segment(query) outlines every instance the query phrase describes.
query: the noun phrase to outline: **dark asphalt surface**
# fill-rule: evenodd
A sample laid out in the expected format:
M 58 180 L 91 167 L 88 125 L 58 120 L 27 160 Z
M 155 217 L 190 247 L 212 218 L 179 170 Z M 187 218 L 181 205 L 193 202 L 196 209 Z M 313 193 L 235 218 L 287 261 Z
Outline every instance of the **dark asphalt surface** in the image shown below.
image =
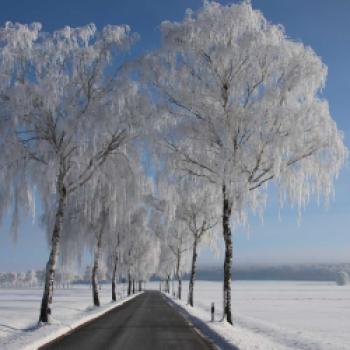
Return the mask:
M 159 292 L 153 291 L 147 291 L 113 310 L 101 317 L 79 328 L 68 335 L 60 338 L 57 340 L 40 348 L 43 350 L 63 349 L 67 350 L 71 349 L 78 350 L 106 350 L 110 349 L 131 350 L 206 350 L 213 349 L 208 342 L 200 336 L 186 320 L 172 307 L 167 303 L 165 298 Z

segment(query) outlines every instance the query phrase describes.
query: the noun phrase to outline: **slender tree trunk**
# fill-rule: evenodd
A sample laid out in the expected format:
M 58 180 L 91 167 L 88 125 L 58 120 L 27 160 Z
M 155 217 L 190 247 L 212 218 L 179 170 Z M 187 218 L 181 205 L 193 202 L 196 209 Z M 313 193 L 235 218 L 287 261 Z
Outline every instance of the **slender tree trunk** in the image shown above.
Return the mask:
M 52 235 L 51 240 L 51 249 L 49 259 L 46 265 L 46 269 L 44 289 L 42 299 L 39 320 L 39 322 L 43 322 L 47 323 L 49 320 L 49 315 L 51 314 L 51 310 L 49 306 L 52 302 L 53 294 L 53 286 L 54 282 L 57 259 L 59 254 L 59 249 L 60 237 L 66 202 L 67 194 L 66 189 L 63 183 L 63 173 L 60 173 L 59 175 L 57 188 L 58 186 L 59 199 L 58 206 L 56 212 L 54 226 Z
M 118 255 L 116 255 L 114 262 L 114 264 L 112 274 L 112 300 L 115 301 L 116 301 L 116 273 L 118 261 Z
M 170 276 L 171 275 L 167 274 L 166 285 L 166 291 L 169 295 L 170 291 Z
M 181 300 L 182 294 L 182 282 L 180 274 L 181 258 L 181 253 L 178 249 L 177 259 L 176 276 L 177 276 L 178 284 L 178 299 Z
M 132 284 L 131 279 L 131 275 L 129 271 L 128 276 L 128 296 L 132 295 L 131 294 L 131 282 Z
M 118 248 L 120 243 L 120 239 L 119 232 L 117 232 L 117 244 L 115 248 L 115 256 L 113 269 L 112 276 L 112 301 L 116 301 L 116 274 L 119 257 L 119 250 Z
M 227 322 L 232 324 L 231 303 L 231 280 L 232 258 L 232 237 L 230 224 L 230 220 L 232 208 L 232 205 L 227 197 L 226 189 L 224 184 L 223 189 L 223 233 L 225 245 L 224 273 L 224 282 L 223 286 L 224 298 L 224 319 L 226 318 Z
M 193 302 L 194 284 L 196 271 L 197 249 L 198 241 L 198 236 L 196 232 L 193 244 L 192 263 L 191 268 L 191 272 L 190 276 L 189 287 L 188 302 L 193 308 L 194 303 Z
M 135 281 L 133 278 L 132 283 L 132 293 L 135 294 Z
M 103 229 L 101 229 L 97 237 L 97 244 L 95 248 L 94 261 L 94 263 L 92 271 L 92 288 L 93 302 L 95 306 L 100 306 L 100 303 L 98 291 L 98 277 L 99 263 L 101 251 L 102 239 Z
M 175 277 L 175 273 L 173 271 L 172 278 L 172 294 L 174 298 L 175 296 L 175 285 L 174 287 L 175 280 L 174 282 Z
M 180 276 L 179 275 L 178 284 L 178 299 L 181 300 L 182 296 L 182 280 Z

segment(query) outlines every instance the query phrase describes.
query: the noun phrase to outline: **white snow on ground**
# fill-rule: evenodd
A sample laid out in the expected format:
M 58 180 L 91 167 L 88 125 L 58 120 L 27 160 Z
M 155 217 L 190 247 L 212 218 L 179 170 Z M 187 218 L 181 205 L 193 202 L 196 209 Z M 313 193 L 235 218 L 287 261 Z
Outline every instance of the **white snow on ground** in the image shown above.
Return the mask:
M 340 287 L 332 283 L 296 282 L 265 282 L 233 281 L 232 307 L 234 314 L 234 327 L 220 321 L 222 308 L 222 284 L 218 282 L 197 281 L 195 287 L 195 308 L 191 308 L 182 303 L 182 307 L 202 321 L 195 324 L 216 341 L 222 349 L 232 349 L 234 344 L 241 350 L 341 350 L 350 349 L 350 286 Z M 114 307 L 119 303 L 111 303 L 111 285 L 103 285 L 101 292 L 102 308 L 92 308 L 91 288 L 81 284 L 70 289 L 56 289 L 54 293 L 53 315 L 54 319 L 53 324 L 37 328 L 37 322 L 42 289 L 19 288 L 0 289 L 0 350 L 34 349 L 45 340 L 50 340 L 89 319 Z M 215 301 L 216 315 L 216 322 L 210 323 L 210 303 Z M 188 282 L 183 282 L 183 301 L 187 300 Z M 119 298 L 125 297 L 125 287 L 119 287 Z M 148 283 L 146 287 L 158 289 L 159 283 Z
M 222 282 L 197 281 L 195 287 L 195 308 L 187 307 L 185 301 L 180 305 L 190 313 L 204 321 L 205 327 L 215 330 L 226 342 L 220 344 L 222 348 L 228 348 L 227 343 L 234 344 L 241 350 L 330 350 L 341 350 L 350 349 L 350 286 L 340 287 L 332 283 L 314 282 L 233 281 L 232 308 L 234 316 L 234 327 L 219 321 L 222 314 Z M 210 323 L 210 302 L 215 302 L 217 322 Z M 183 301 L 187 300 L 188 283 L 185 282 L 183 288 Z M 160 284 L 153 284 L 154 289 Z
M 125 286 L 119 286 L 118 291 L 118 301 L 114 303 L 111 300 L 111 285 L 103 285 L 100 292 L 101 300 L 101 307 L 96 307 L 92 306 L 92 295 L 90 287 L 86 285 L 78 285 L 68 289 L 56 289 L 54 292 L 53 307 L 53 319 L 50 325 L 42 326 L 38 326 L 37 322 L 42 293 L 42 288 L 22 288 L 0 289 L 0 350 L 18 350 L 23 349 L 28 350 L 35 349 L 47 342 L 98 316 L 119 305 L 133 297 L 126 298 Z

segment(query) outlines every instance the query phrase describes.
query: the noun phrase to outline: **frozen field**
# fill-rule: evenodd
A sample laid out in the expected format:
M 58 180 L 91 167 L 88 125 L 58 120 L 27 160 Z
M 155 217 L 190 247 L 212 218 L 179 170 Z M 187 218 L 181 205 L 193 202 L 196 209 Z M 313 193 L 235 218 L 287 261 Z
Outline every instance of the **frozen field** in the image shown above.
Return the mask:
M 92 306 L 92 298 L 90 286 L 85 285 L 80 285 L 67 289 L 55 289 L 53 303 L 53 324 L 37 329 L 37 323 L 42 293 L 42 288 L 0 288 L 0 349 L 11 349 L 18 350 L 29 344 L 50 334 L 58 334 L 87 319 L 115 305 L 111 301 L 111 285 L 103 285 L 100 292 L 101 300 L 101 308 L 96 308 Z M 126 293 L 126 285 L 118 285 L 118 293 L 119 299 L 125 297 Z
M 235 328 L 232 332 L 231 340 L 243 350 L 248 349 L 301 349 L 314 350 L 318 349 L 327 350 L 350 349 L 350 286 L 340 287 L 332 283 L 311 282 L 233 281 L 232 308 L 234 315 Z M 217 319 L 221 318 L 222 304 L 222 284 L 218 282 L 197 281 L 195 287 L 195 306 L 202 311 L 201 316 L 209 318 L 209 311 L 211 302 L 215 302 L 215 307 L 217 311 Z M 187 301 L 188 282 L 183 282 L 183 300 Z M 149 288 L 159 288 L 159 283 L 151 283 Z
M 240 281 L 233 283 L 232 305 L 234 316 L 235 328 L 228 326 L 221 322 L 209 323 L 212 328 L 224 336 L 226 340 L 236 345 L 242 350 L 339 350 L 350 349 L 350 286 L 340 287 L 330 283 L 294 282 L 258 282 Z M 55 289 L 53 311 L 54 321 L 52 325 L 35 330 L 42 291 L 41 289 L 0 289 L 0 349 L 19 349 L 40 337 L 69 328 L 78 321 L 97 313 L 96 308 L 91 307 L 91 289 L 84 285 L 66 289 Z M 195 288 L 195 302 L 196 310 L 192 313 L 206 322 L 209 321 L 209 310 L 211 302 L 215 302 L 216 312 L 216 320 L 220 321 L 222 300 L 222 284 L 218 282 L 198 281 Z M 103 285 L 101 292 L 102 311 L 111 307 L 110 285 Z M 187 299 L 188 282 L 183 282 L 183 300 Z M 160 283 L 148 283 L 145 288 L 158 289 Z M 125 296 L 125 286 L 118 286 L 119 296 Z

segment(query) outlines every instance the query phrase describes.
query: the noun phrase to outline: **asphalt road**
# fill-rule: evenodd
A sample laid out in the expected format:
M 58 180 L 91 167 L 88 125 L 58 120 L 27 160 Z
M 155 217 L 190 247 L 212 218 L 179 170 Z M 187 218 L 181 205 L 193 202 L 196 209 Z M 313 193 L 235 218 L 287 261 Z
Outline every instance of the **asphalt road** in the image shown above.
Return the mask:
M 104 350 L 112 349 L 129 350 L 207 350 L 212 349 L 208 342 L 200 336 L 186 320 L 172 307 L 167 303 L 165 298 L 159 292 L 153 291 L 147 291 L 119 307 L 111 311 L 97 319 L 81 327 L 67 335 L 39 349 L 45 349 Z

